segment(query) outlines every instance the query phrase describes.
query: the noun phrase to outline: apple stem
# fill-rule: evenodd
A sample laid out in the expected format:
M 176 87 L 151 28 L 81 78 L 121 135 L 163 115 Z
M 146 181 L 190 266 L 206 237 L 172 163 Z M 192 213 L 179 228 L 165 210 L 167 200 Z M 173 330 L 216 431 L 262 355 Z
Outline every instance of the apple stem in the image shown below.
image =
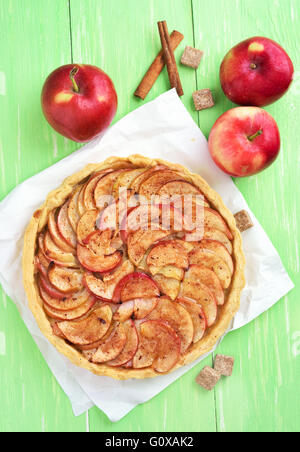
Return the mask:
M 248 140 L 252 142 L 252 141 L 263 133 L 263 132 L 262 130 L 258 130 L 256 133 L 250 136 L 248 136 Z
M 74 76 L 78 73 L 79 69 L 78 67 L 74 66 L 70 73 L 70 78 L 72 82 L 73 86 L 73 91 L 77 93 L 79 93 L 79 88 L 74 78 Z
M 257 67 L 258 66 L 254 63 L 251 63 L 250 66 L 251 69 L 256 69 Z

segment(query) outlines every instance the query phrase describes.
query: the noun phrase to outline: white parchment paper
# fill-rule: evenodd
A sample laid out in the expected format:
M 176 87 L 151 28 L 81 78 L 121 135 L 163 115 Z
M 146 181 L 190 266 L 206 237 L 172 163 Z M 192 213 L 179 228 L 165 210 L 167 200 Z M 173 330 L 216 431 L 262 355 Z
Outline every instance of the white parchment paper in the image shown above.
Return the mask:
M 121 381 L 117 381 L 107 377 L 98 377 L 81 368 L 73 365 L 50 344 L 41 333 L 28 307 L 22 281 L 21 259 L 24 231 L 33 213 L 43 202 L 49 191 L 59 186 L 67 176 L 79 170 L 88 163 L 100 162 L 110 156 L 126 156 L 137 153 L 153 158 L 158 157 L 184 165 L 192 171 L 200 174 L 222 197 L 228 208 L 234 213 L 244 208 L 250 213 L 255 227 L 243 233 L 243 243 L 246 260 L 246 274 L 247 284 L 242 295 L 240 308 L 231 325 L 231 330 L 240 328 L 268 309 L 293 288 L 293 284 L 288 276 L 274 247 L 230 177 L 218 169 L 210 158 L 206 139 L 187 111 L 173 89 L 153 100 L 129 114 L 109 129 L 103 137 L 83 147 L 58 163 L 24 182 L 13 190 L 0 204 L 0 281 L 5 291 L 16 304 L 23 319 L 55 377 L 71 401 L 75 415 L 79 415 L 95 404 L 106 413 L 111 421 L 118 421 L 138 404 L 148 401 L 200 361 L 201 359 L 170 374 L 153 379 Z

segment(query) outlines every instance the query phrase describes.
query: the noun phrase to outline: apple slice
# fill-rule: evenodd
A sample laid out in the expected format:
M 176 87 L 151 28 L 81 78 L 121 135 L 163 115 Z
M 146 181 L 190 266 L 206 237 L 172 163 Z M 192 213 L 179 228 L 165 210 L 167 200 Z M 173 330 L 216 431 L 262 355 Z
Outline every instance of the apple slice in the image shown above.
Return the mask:
M 153 278 L 162 293 L 168 296 L 171 300 L 175 300 L 177 297 L 180 291 L 180 281 L 176 279 L 172 278 L 169 278 L 163 275 L 159 274 L 158 274 L 153 277 Z
M 78 196 L 77 201 L 77 209 L 80 217 L 85 213 L 86 209 L 84 202 L 84 195 L 86 184 L 83 184 Z
M 104 305 L 95 310 L 86 318 L 82 320 L 78 321 L 67 321 L 56 324 L 58 328 L 67 340 L 74 344 L 79 345 L 87 345 L 95 342 L 100 340 L 107 332 L 110 326 L 112 318 L 112 311 L 108 305 Z
M 232 241 L 233 237 L 225 221 L 221 215 L 216 211 L 215 210 L 210 208 L 204 207 L 204 227 L 206 228 L 217 229 L 221 231 Z
M 42 287 L 45 292 L 51 297 L 60 300 L 67 298 L 67 294 L 62 292 L 53 286 L 50 282 L 48 278 L 48 272 L 45 272 L 45 268 L 42 268 L 39 275 L 38 280 L 39 286 Z
M 180 281 L 183 279 L 184 275 L 184 270 L 180 268 L 173 266 L 169 265 L 164 267 L 158 267 L 150 265 L 148 266 L 150 272 L 154 277 L 155 275 L 160 274 L 166 277 L 167 278 L 172 278 L 177 280 Z
M 139 298 L 134 300 L 134 318 L 138 320 L 142 319 L 148 316 L 156 307 L 159 301 L 159 297 L 155 297 L 151 298 Z
M 188 298 L 196 301 L 200 304 L 203 309 L 207 322 L 208 327 L 212 326 L 216 320 L 217 316 L 217 304 L 216 300 L 214 296 L 207 286 L 200 282 L 193 279 L 194 278 L 189 278 L 189 272 L 187 272 L 184 279 L 182 283 L 179 298 Z
M 149 169 L 144 169 L 144 171 L 134 179 L 130 185 L 130 189 L 132 189 L 134 193 L 139 193 L 139 189 L 142 182 L 146 180 L 151 174 L 162 169 L 167 169 L 167 167 L 163 165 L 156 165 L 156 166 L 148 168 Z
M 92 210 L 96 208 L 96 204 L 94 198 L 94 194 L 95 188 L 100 179 L 106 174 L 113 171 L 111 169 L 107 169 L 98 172 L 92 175 L 86 185 L 84 190 L 83 197 L 83 201 L 84 205 L 87 210 Z
M 113 231 L 109 230 L 103 231 L 98 230 L 93 232 L 86 238 L 85 242 L 90 250 L 99 256 L 106 256 L 114 254 L 116 252 L 116 248 L 113 246 L 115 237 Z
M 132 360 L 137 350 L 139 342 L 137 331 L 134 322 L 131 320 L 127 320 L 124 324 L 125 331 L 127 340 L 125 345 L 122 351 L 117 358 L 107 363 L 109 365 L 115 367 L 119 366 L 123 366 Z
M 45 270 L 47 276 L 47 270 L 49 266 L 50 262 L 49 261 L 45 256 L 40 248 L 39 248 L 36 256 L 36 260 L 39 265 Z M 43 270 L 41 270 L 41 273 L 43 273 Z
M 159 290 L 156 284 L 147 274 L 140 272 L 134 272 L 128 275 L 127 275 L 119 281 L 114 291 L 113 300 L 115 303 L 120 301 L 124 302 L 130 300 L 138 298 L 147 298 L 158 297 L 160 294 Z
M 197 248 L 189 253 L 189 260 L 191 265 L 202 265 L 208 268 L 214 272 L 219 279 L 223 288 L 225 289 L 229 287 L 231 282 L 231 273 L 228 267 L 224 261 L 214 252 L 206 249 Z
M 129 188 L 134 179 L 138 176 L 145 172 L 145 168 L 137 168 L 135 169 L 129 170 L 125 172 L 120 174 L 117 178 L 113 186 L 112 193 L 112 194 L 117 200 L 119 197 L 119 189 L 122 188 Z
M 103 281 L 91 273 L 86 272 L 83 281 L 88 290 L 98 298 L 107 301 L 112 301 L 114 291 L 119 281 L 124 277 L 134 271 L 134 267 L 129 260 L 125 260 L 118 269 L 114 272 L 103 277 Z
M 217 241 L 216 241 L 204 239 L 195 247 L 197 248 L 214 252 L 215 253 L 223 260 L 229 269 L 232 276 L 234 269 L 234 267 L 232 258 L 227 249 L 224 245 Z
M 118 251 L 111 255 L 106 256 L 104 255 L 97 255 L 86 246 L 79 244 L 77 246 L 77 256 L 80 263 L 84 268 L 90 271 L 94 272 L 98 272 L 102 273 L 110 271 L 117 267 L 122 261 L 122 253 Z
M 130 233 L 128 237 L 127 244 L 128 252 L 128 256 L 132 263 L 137 266 L 139 265 L 147 251 L 154 243 L 166 237 L 170 234 L 170 231 L 163 230 L 159 229 L 160 230 L 154 230 L 148 229 L 144 230 L 140 229 L 140 230 Z
M 183 305 L 185 309 L 189 312 L 193 323 L 194 329 L 193 343 L 196 343 L 202 339 L 207 328 L 207 324 L 204 312 L 200 305 L 194 301 L 186 299 L 180 298 L 176 300 L 178 304 Z
M 82 304 L 76 308 L 75 309 L 67 310 L 58 310 L 49 306 L 49 305 L 45 303 L 43 307 L 44 307 L 44 310 L 49 317 L 54 319 L 61 320 L 69 321 L 78 319 L 82 317 L 88 313 L 91 310 L 95 303 L 95 299 L 93 296 L 89 296 L 87 300 Z
M 134 300 L 130 300 L 118 305 L 117 309 L 114 314 L 113 319 L 116 321 L 120 322 L 124 322 L 132 317 L 132 316 L 134 312 Z
M 77 260 L 72 253 L 65 252 L 59 248 L 57 246 L 52 239 L 50 235 L 49 231 L 46 231 L 44 238 L 44 242 L 43 246 L 44 254 L 49 261 L 53 261 L 59 265 L 60 265 L 72 268 L 78 268 L 78 264 Z
M 186 278 L 203 284 L 208 287 L 208 288 L 214 296 L 216 300 L 218 305 L 224 305 L 224 292 L 221 283 L 219 279 L 213 271 L 203 265 L 191 265 L 187 273 L 186 274 Z
M 51 238 L 57 247 L 61 249 L 63 251 L 69 253 L 74 253 L 74 248 L 67 243 L 62 237 L 58 229 L 54 211 L 51 211 L 49 215 L 48 222 L 48 229 L 51 236 Z
M 166 297 L 161 297 L 158 302 L 157 306 L 150 314 L 148 318 L 151 320 L 162 320 L 167 322 L 174 330 L 179 336 L 181 340 L 181 353 L 184 353 L 192 343 L 194 335 L 194 329 L 191 317 L 187 310 L 182 306 L 175 303 Z
M 168 197 L 173 197 L 177 195 L 181 196 L 188 195 L 203 196 L 203 193 L 196 187 L 191 183 L 185 180 L 180 181 L 176 180 L 171 180 L 173 181 L 168 181 L 161 186 L 157 193 L 161 196 Z
M 92 362 L 97 363 L 101 363 L 110 361 L 116 359 L 120 355 L 124 348 L 127 341 L 126 329 L 123 323 L 117 323 L 109 337 L 101 343 L 97 350 L 92 357 Z
M 99 212 L 96 208 L 92 210 L 87 210 L 80 219 L 78 223 L 77 230 L 77 239 L 79 243 L 84 244 L 87 238 L 92 232 L 96 230 L 96 222 L 99 216 Z
M 219 242 L 224 245 L 230 254 L 232 254 L 233 249 L 232 248 L 232 244 L 231 242 L 225 234 L 217 229 L 205 228 L 204 230 L 203 237 L 200 238 L 200 240 L 204 239 L 205 240 L 213 240 Z
M 159 170 L 150 175 L 147 179 L 142 182 L 139 188 L 139 192 L 140 196 L 144 196 L 145 198 L 149 199 L 158 192 L 160 188 L 168 182 L 173 181 L 171 182 L 178 181 L 184 181 L 184 177 L 174 171 L 170 170 Z
M 68 212 L 67 210 L 68 218 L 69 222 L 75 234 L 77 230 L 77 226 L 80 219 L 80 216 L 78 210 L 78 199 L 82 185 L 79 185 L 76 189 L 72 195 L 68 204 Z
M 139 341 L 137 350 L 133 358 L 132 363 L 132 368 L 138 369 L 152 366 L 153 363 L 156 356 L 157 342 L 153 339 L 151 340 L 142 335 L 139 328 L 137 329 L 138 337 Z
M 69 296 L 65 294 L 58 292 L 52 292 L 47 289 L 47 285 L 45 283 L 46 280 L 44 278 L 40 277 L 38 282 L 40 294 L 43 300 L 49 307 L 57 310 L 58 311 L 66 311 L 78 308 L 80 306 L 87 301 L 87 300 L 91 295 L 87 290 L 83 289 Z
M 63 238 L 68 244 L 74 248 L 76 247 L 77 239 L 72 227 L 69 221 L 68 216 L 68 206 L 69 202 L 67 201 L 60 209 L 58 214 L 57 221 L 58 230 Z
M 126 169 L 118 169 L 120 170 L 115 170 L 106 174 L 102 177 L 100 179 L 97 183 L 94 190 L 94 200 L 97 208 L 101 210 L 105 207 L 105 205 L 107 202 L 107 196 L 112 195 L 112 188 L 117 178 L 122 172 L 126 171 Z
M 77 270 L 64 267 L 60 267 L 53 263 L 49 265 L 48 272 L 48 277 L 51 284 L 58 290 L 62 292 L 67 294 L 71 293 L 78 292 L 82 286 L 82 272 Z
M 180 338 L 172 328 L 167 324 L 158 320 L 150 320 L 140 324 L 140 333 L 146 338 L 156 342 L 156 350 L 153 362 L 153 367 L 156 372 L 163 373 L 170 371 L 180 359 Z
M 187 269 L 189 265 L 188 253 L 185 247 L 178 241 L 174 240 L 160 242 L 153 247 L 149 254 L 147 258 L 147 262 L 148 266 L 162 267 L 169 266 L 174 266 L 180 269 Z

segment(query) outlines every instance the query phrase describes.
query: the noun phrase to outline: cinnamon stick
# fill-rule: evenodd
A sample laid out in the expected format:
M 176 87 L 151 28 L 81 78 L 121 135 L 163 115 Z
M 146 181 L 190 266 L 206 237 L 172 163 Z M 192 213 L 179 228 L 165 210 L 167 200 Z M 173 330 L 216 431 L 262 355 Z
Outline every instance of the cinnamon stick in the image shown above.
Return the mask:
M 156 57 L 152 63 L 135 92 L 134 95 L 144 100 L 154 84 L 165 65 L 164 54 L 163 50 L 161 50 Z M 173 52 L 176 49 L 184 37 L 180 32 L 174 30 L 170 36 L 170 45 Z
M 159 32 L 162 45 L 162 49 L 164 53 L 164 57 L 167 68 L 169 78 L 171 87 L 176 89 L 179 96 L 184 95 L 181 83 L 173 50 L 172 50 L 166 21 L 159 21 L 158 26 Z

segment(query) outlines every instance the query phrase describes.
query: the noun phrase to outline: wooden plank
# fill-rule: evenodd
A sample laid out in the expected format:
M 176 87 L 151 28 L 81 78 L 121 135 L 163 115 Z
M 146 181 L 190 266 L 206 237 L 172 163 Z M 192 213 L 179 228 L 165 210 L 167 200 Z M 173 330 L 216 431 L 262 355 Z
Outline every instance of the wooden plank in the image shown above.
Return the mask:
M 240 0 L 229 2 L 225 0 L 212 0 L 208 3 L 201 0 L 193 0 L 193 10 L 195 29 L 195 44 L 206 52 L 197 74 L 198 88 L 212 88 L 216 102 L 216 107 L 199 113 L 201 128 L 207 135 L 218 116 L 233 106 L 225 97 L 220 87 L 218 70 L 225 53 L 234 45 L 246 38 L 257 35 L 262 35 L 274 39 L 286 48 L 295 64 L 296 78 L 290 91 L 278 102 L 266 108 L 276 119 L 281 131 L 283 144 L 280 156 L 270 168 L 256 176 L 235 181 L 278 250 L 287 269 L 296 286 L 292 292 L 268 312 L 244 328 L 227 336 L 217 351 L 234 355 L 237 360 L 234 376 L 229 379 L 224 379 L 216 388 L 216 406 L 218 431 L 299 431 L 300 426 L 299 389 L 300 362 L 299 329 L 300 306 L 298 300 L 300 295 L 299 254 L 300 233 L 299 228 L 300 217 L 298 204 L 300 197 L 299 176 L 299 146 L 297 133 L 299 114 L 299 77 L 300 57 L 297 49 L 300 18 L 297 0 L 276 1 Z
M 132 95 L 145 72 L 160 48 L 160 42 L 156 21 L 166 19 L 170 30 L 177 29 L 185 35 L 185 39 L 176 52 L 176 59 L 179 61 L 185 45 L 193 45 L 193 35 L 191 5 L 185 0 L 139 0 L 116 1 L 104 0 L 96 2 L 92 0 L 71 0 L 72 35 L 74 62 L 88 62 L 99 66 L 109 74 L 115 83 L 119 98 L 119 105 L 116 120 L 144 103 Z M 101 411 L 94 409 L 90 411 L 90 427 L 92 431 L 215 431 L 214 393 L 203 393 L 193 380 L 199 370 L 198 366 L 151 401 L 135 409 L 117 424 L 112 424 Z M 191 93 L 195 88 L 195 72 L 185 67 L 180 67 L 180 75 L 185 93 L 182 99 L 186 107 L 190 109 L 195 121 L 198 115 L 190 108 L 192 104 Z M 145 101 L 149 101 L 168 89 L 169 83 L 165 68 Z
M 56 134 L 43 118 L 40 105 L 40 93 L 44 79 L 55 67 L 70 61 L 71 50 L 70 43 L 68 2 L 57 0 L 13 0 L 0 2 L 0 17 L 2 37 L 0 41 L 0 114 L 1 118 L 0 141 L 0 165 L 1 169 L 0 200 L 18 183 L 52 164 L 74 150 L 77 146 Z M 0 399 L 0 431 L 85 431 L 86 427 L 85 415 L 74 419 L 68 398 L 59 387 L 14 306 L 1 289 L 0 298 L 0 378 L 1 382 Z

